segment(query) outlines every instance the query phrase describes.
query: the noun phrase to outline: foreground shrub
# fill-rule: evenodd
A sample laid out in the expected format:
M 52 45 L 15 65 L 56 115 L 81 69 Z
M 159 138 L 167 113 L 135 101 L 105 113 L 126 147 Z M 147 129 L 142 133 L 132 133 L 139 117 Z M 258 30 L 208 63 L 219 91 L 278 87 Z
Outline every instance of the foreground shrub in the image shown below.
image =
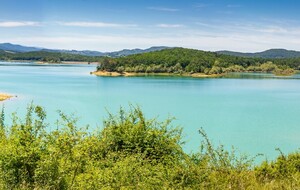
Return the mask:
M 255 167 L 257 177 L 261 183 L 264 183 L 268 185 L 277 182 L 277 184 L 276 188 L 297 189 L 300 187 L 300 153 L 298 152 L 292 153 L 286 156 L 278 149 L 279 150 L 281 155 L 274 161 L 268 162 L 269 161 L 264 161 L 260 166 Z
M 16 114 L 12 115 L 13 121 L 11 126 L 5 126 L 3 110 L 0 116 L 0 189 L 296 189 L 300 186 L 299 179 L 300 158 L 297 152 L 286 156 L 282 155 L 272 162 L 265 162 L 261 165 L 254 168 L 253 159 L 246 156 L 238 156 L 235 150 L 227 151 L 222 145 L 217 147 L 212 144 L 203 130 L 199 130 L 200 135 L 203 139 L 198 153 L 189 155 L 184 153 L 182 147 L 181 128 L 170 127 L 171 118 L 162 123 L 154 119 L 146 119 L 139 108 L 133 107 L 128 111 L 120 110 L 119 114 L 115 115 L 110 114 L 104 125 L 103 129 L 97 132 L 90 132 L 87 127 L 79 128 L 76 123 L 77 119 L 72 116 L 68 116 L 60 112 L 60 120 L 57 124 L 56 130 L 46 131 L 49 126 L 45 124 L 46 114 L 45 110 L 40 106 L 30 105 L 24 120 L 18 118 Z

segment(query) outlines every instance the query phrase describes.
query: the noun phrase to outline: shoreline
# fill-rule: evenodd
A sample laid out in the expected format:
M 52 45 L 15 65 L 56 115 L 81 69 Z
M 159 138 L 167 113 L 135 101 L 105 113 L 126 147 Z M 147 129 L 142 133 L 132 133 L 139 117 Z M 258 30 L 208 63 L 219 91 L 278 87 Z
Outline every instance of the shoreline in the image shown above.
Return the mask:
M 0 60 L 0 61 L 7 62 L 15 63 L 16 62 L 25 63 L 29 63 L 44 64 L 81 64 L 92 65 L 96 65 L 99 63 L 97 62 L 93 62 L 77 61 L 64 61 L 56 63 L 48 62 L 39 61 L 33 60 Z
M 9 99 L 13 97 L 13 96 L 8 94 L 2 93 L 0 93 L 0 101 L 4 101 Z
M 180 74 L 170 73 L 144 73 L 126 72 L 121 73 L 119 72 L 98 71 L 93 71 L 95 72 L 91 72 L 90 74 L 98 76 L 109 77 L 128 77 L 147 76 L 175 76 L 184 77 L 203 78 L 218 78 L 223 76 L 226 74 L 215 74 L 209 75 L 202 73 L 195 73 L 191 74 L 187 73 Z
M 92 65 L 96 65 L 99 63 L 97 62 L 92 62 L 76 61 L 64 61 L 56 63 L 54 62 L 48 62 L 38 61 L 34 61 L 34 63 L 39 64 L 77 64 Z
M 213 74 L 207 75 L 209 74 L 201 73 L 184 73 L 180 74 L 172 73 L 145 73 L 127 72 L 121 72 L 123 73 L 117 72 L 99 71 L 92 71 L 94 72 L 90 72 L 90 74 L 98 76 L 107 77 L 128 77 L 147 76 L 174 76 L 183 77 L 202 78 L 220 78 L 230 73 Z M 293 74 L 297 74 L 296 70 L 294 73 L 284 74 L 280 75 L 275 73 L 270 73 L 266 72 L 266 74 L 272 74 L 276 77 L 289 77 L 295 75 Z M 244 73 L 265 73 L 263 72 L 253 72 L 247 71 Z M 240 73 L 238 72 L 233 72 L 236 73 Z

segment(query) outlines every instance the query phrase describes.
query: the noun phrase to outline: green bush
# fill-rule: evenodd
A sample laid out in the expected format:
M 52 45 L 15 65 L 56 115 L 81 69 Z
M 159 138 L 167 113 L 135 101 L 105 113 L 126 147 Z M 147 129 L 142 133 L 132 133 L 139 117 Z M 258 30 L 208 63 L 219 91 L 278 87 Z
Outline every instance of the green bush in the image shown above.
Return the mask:
M 172 119 L 168 119 L 164 122 L 159 122 L 154 119 L 147 119 L 139 108 L 133 107 L 128 111 L 121 109 L 117 115 L 110 114 L 101 131 L 90 132 L 87 127 L 79 128 L 75 117 L 59 113 L 61 119 L 57 124 L 56 130 L 50 131 L 44 130 L 49 126 L 45 123 L 46 111 L 40 106 L 30 105 L 23 121 L 13 113 L 13 121 L 11 126 L 5 126 L 3 109 L 0 116 L 0 189 L 296 189 L 300 186 L 299 181 L 300 159 L 299 152 L 294 153 L 287 156 L 282 155 L 272 162 L 265 161 L 261 165 L 254 167 L 253 162 L 254 158 L 250 158 L 246 156 L 238 156 L 235 150 L 228 151 L 221 145 L 216 147 L 212 144 L 203 130 L 199 130 L 200 135 L 203 139 L 199 152 L 192 154 L 183 153 L 182 146 L 181 128 L 170 127 Z

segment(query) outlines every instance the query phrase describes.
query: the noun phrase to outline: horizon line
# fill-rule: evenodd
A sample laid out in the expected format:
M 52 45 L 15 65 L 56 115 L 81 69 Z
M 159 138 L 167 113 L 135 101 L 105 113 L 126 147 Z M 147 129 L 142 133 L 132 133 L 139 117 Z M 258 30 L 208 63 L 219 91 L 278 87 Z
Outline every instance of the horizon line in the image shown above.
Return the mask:
M 264 52 L 270 50 L 282 50 L 291 51 L 300 52 L 300 49 L 299 51 L 294 49 L 288 49 L 281 47 L 277 47 L 266 49 L 259 51 L 246 52 L 244 51 L 238 51 L 226 49 L 222 49 L 214 51 L 206 50 L 202 49 L 185 47 L 181 46 L 176 46 L 158 45 L 150 46 L 146 48 L 137 47 L 135 48 L 125 48 L 117 50 L 111 51 L 105 51 L 86 49 L 81 50 L 70 48 L 72 49 L 68 49 L 50 48 L 37 46 L 31 45 L 26 45 L 8 42 L 0 42 L 0 46 L 2 44 L 8 44 L 16 46 L 21 46 L 27 48 L 36 48 L 42 50 L 52 50 L 71 51 L 92 51 L 102 53 L 109 53 L 121 51 L 126 50 L 135 50 L 137 49 L 144 50 L 157 47 L 174 48 L 179 48 L 192 49 L 201 51 L 212 52 L 221 52 L 228 51 L 226 52 L 245 53 L 259 53 Z

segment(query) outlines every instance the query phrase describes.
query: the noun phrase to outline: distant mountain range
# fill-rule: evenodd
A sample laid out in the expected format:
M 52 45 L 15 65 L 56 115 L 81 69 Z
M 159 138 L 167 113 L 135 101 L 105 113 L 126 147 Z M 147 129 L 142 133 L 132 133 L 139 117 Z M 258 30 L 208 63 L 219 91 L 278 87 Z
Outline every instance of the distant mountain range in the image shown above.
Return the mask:
M 19 45 L 8 43 L 0 43 L 0 54 L 2 50 L 9 53 L 16 53 L 33 52 L 40 51 L 60 53 L 67 53 L 76 55 L 93 56 L 99 56 L 120 57 L 130 55 L 150 52 L 159 51 L 165 49 L 169 49 L 173 47 L 161 46 L 151 47 L 147 49 L 125 49 L 120 51 L 110 52 L 104 52 L 85 50 L 81 51 L 77 50 L 69 50 L 55 49 L 51 49 L 35 47 L 30 47 Z M 217 51 L 216 53 L 241 57 L 245 57 L 266 58 L 293 58 L 300 57 L 300 52 L 298 51 L 289 50 L 283 49 L 271 49 L 262 52 L 252 53 L 246 53 L 230 51 Z
M 245 53 L 229 51 L 217 51 L 217 53 L 222 54 L 234 56 L 243 57 L 260 58 L 269 58 L 273 59 L 282 58 L 295 58 L 300 57 L 300 52 L 298 51 L 289 50 L 283 49 L 271 49 L 262 52 L 252 53 Z
M 118 57 L 136 54 L 150 52 L 157 51 L 170 48 L 170 47 L 163 46 L 151 47 L 147 49 L 125 49 L 120 51 L 110 52 L 104 52 L 85 50 L 81 51 L 75 50 L 69 50 L 51 49 L 34 47 L 30 47 L 19 45 L 8 43 L 0 43 L 0 50 L 2 50 L 9 53 L 16 53 L 33 52 L 38 51 L 66 53 L 78 55 L 93 56 L 101 56 Z
M 28 52 L 35 51 L 39 51 L 43 48 L 29 47 L 24 46 L 8 43 L 0 43 L 0 50 L 2 50 L 10 52 Z

